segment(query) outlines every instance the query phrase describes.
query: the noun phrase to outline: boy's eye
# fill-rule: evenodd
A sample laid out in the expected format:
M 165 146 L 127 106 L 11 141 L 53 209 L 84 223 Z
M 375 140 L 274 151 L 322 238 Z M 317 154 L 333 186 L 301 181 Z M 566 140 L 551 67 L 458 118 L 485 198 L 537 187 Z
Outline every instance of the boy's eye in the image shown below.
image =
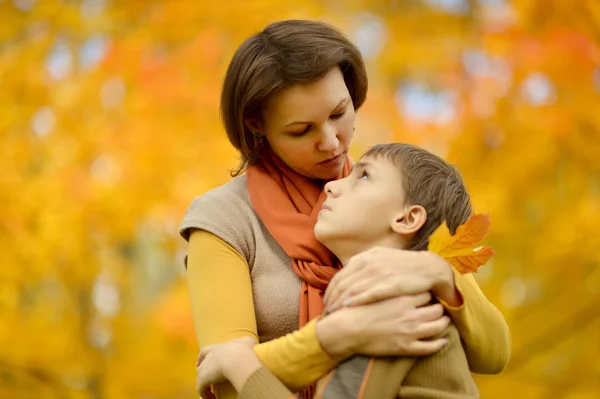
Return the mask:
M 363 171 L 360 176 L 359 179 L 363 180 L 367 180 L 369 179 L 369 175 L 367 171 Z

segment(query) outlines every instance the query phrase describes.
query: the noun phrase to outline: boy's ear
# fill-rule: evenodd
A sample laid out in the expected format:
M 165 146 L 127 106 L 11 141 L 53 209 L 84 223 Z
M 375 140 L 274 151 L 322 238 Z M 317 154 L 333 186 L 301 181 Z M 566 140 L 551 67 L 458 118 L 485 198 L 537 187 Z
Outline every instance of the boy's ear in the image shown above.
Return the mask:
M 254 118 L 249 118 L 251 119 L 245 119 L 244 122 L 245 126 L 254 134 L 261 134 L 262 129 L 262 125 L 260 121 L 258 119 Z
M 425 208 L 419 205 L 412 205 L 412 206 L 405 208 L 402 213 L 397 214 L 392 221 L 391 226 L 393 231 L 401 235 L 412 235 L 418 232 L 421 227 L 426 223 L 427 215 Z

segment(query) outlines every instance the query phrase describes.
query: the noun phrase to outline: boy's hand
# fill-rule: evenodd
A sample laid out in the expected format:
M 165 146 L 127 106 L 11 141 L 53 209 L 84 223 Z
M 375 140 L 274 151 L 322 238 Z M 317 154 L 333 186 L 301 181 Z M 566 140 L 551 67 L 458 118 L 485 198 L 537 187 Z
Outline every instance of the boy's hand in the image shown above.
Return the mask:
M 197 370 L 196 389 L 202 398 L 208 399 L 215 398 L 210 389 L 210 385 L 220 383 L 229 380 L 234 386 L 239 391 L 251 373 L 262 366 L 252 349 L 256 343 L 255 339 L 250 337 L 246 337 L 220 344 L 209 346 L 202 349 L 197 360 Z

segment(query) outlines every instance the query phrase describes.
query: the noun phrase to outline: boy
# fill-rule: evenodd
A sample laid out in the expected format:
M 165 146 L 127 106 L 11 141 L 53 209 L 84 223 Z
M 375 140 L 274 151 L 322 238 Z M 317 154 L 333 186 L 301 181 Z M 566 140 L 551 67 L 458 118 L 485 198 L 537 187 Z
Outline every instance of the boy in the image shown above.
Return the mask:
M 444 220 L 452 233 L 470 217 L 471 211 L 470 199 L 458 170 L 436 156 L 418 147 L 405 144 L 388 144 L 373 147 L 359 160 L 348 177 L 327 183 L 325 189 L 327 196 L 314 230 L 316 238 L 333 252 L 342 263 L 346 264 L 352 256 L 375 247 L 387 247 L 411 250 L 427 250 L 429 237 Z M 423 357 L 370 358 L 362 356 L 354 356 L 340 364 L 318 383 L 315 397 L 327 399 L 356 398 L 479 398 L 456 328 L 450 324 L 445 333 L 448 343 L 434 355 Z M 240 398 L 294 398 L 293 394 L 275 377 L 263 367 L 251 348 L 254 341 L 243 339 L 207 348 L 201 353 L 198 380 L 201 390 L 205 384 L 228 379 L 240 393 Z

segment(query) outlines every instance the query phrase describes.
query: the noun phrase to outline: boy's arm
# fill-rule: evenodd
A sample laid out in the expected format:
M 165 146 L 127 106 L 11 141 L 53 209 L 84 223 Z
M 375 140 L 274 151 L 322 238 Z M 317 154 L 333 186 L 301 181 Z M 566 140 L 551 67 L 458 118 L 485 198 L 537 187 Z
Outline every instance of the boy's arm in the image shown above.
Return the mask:
M 265 368 L 261 367 L 255 371 L 247 378 L 240 391 L 238 399 L 295 399 L 296 397 L 293 393 L 286 388 L 284 384 Z
M 238 393 L 237 398 L 248 399 L 289 399 L 294 398 L 293 393 L 286 388 L 276 377 L 263 367 L 260 361 L 252 349 L 252 339 L 244 338 L 208 347 L 203 350 L 198 361 L 199 365 L 197 371 L 196 389 L 204 397 L 214 397 L 206 391 L 212 383 L 228 380 Z
M 400 388 L 399 397 L 418 399 L 422 398 L 441 399 L 466 399 L 479 398 L 479 392 L 469 370 L 469 366 L 456 327 L 451 323 L 446 331 L 448 342 L 440 351 L 430 356 L 417 358 L 415 363 L 409 371 Z
M 224 366 L 223 374 L 231 383 L 239 393 L 238 399 L 291 399 L 295 398 L 294 394 L 278 379 L 266 369 L 262 365 L 255 353 L 249 348 L 241 346 L 229 355 Z

